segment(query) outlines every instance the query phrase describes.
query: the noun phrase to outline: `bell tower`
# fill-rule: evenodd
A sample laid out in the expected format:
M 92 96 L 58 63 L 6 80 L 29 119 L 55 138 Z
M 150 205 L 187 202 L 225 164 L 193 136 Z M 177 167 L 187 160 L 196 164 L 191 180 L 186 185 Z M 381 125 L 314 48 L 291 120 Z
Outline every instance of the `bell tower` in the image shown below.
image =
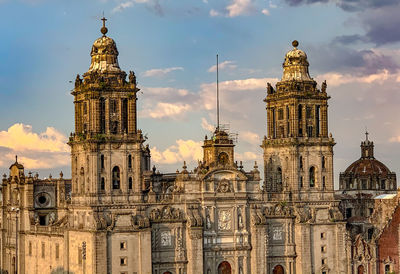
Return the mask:
M 127 201 L 129 195 L 138 194 L 141 190 L 142 172 L 149 169 L 150 163 L 150 154 L 149 149 L 143 146 L 144 139 L 140 130 L 137 130 L 137 116 L 136 105 L 138 88 L 135 74 L 131 71 L 126 81 L 127 74 L 118 65 L 118 51 L 115 41 L 106 35 L 108 31 L 105 25 L 106 18 L 102 18 L 103 24 L 101 30 L 102 36 L 94 42 L 91 51 L 91 63 L 88 71 L 83 74 L 83 79 L 77 75 L 73 92 L 75 109 L 75 133 L 71 134 L 69 142 L 71 149 L 72 171 L 72 201 L 86 204 L 99 202 L 103 204 L 120 203 Z
M 292 41 L 293 49 L 286 54 L 283 66 L 283 75 L 281 80 L 277 83 L 275 88 L 268 82 L 266 102 L 267 116 L 267 135 L 261 145 L 264 151 L 265 183 L 265 190 L 281 199 L 317 200 L 329 198 L 333 199 L 333 152 L 334 140 L 328 133 L 328 101 L 329 97 L 326 91 L 327 85 L 325 81 L 318 87 L 317 82 L 309 76 L 309 65 L 306 53 L 298 48 L 298 41 Z

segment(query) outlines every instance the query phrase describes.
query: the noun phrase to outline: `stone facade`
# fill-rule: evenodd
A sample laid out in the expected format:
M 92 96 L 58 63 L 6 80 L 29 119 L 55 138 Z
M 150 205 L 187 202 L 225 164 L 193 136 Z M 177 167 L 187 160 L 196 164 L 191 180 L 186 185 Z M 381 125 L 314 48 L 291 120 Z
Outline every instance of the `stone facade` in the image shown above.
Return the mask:
M 155 274 L 234 273 L 238 274 L 257 273 L 351 273 L 352 243 L 333 191 L 333 152 L 334 140 L 328 132 L 328 98 L 325 81 L 319 88 L 308 72 L 307 54 L 297 48 L 297 41 L 293 42 L 294 49 L 286 53 L 282 80 L 274 87 L 268 84 L 266 101 L 267 107 L 267 134 L 262 143 L 265 173 L 263 182 L 256 162 L 252 170 L 246 172 L 234 159 L 234 142 L 227 131 L 218 125 L 213 134 L 205 137 L 203 146 L 204 158 L 193 171 L 188 171 L 185 162 L 179 172 L 163 174 L 150 166 L 150 151 L 141 132 L 137 127 L 136 95 L 139 90 L 134 72 L 127 74 L 118 66 L 118 51 L 114 40 L 106 36 L 107 28 L 103 24 L 102 35 L 92 46 L 90 70 L 77 78 L 73 92 L 75 109 L 75 133 L 70 135 L 72 179 L 67 180 L 62 177 L 42 180 L 31 174 L 25 177 L 23 166 L 16 161 L 11 167 L 9 176 L 4 176 L 2 186 L 1 229 L 1 269 L 13 274 L 18 265 L 18 273 L 86 273 Z

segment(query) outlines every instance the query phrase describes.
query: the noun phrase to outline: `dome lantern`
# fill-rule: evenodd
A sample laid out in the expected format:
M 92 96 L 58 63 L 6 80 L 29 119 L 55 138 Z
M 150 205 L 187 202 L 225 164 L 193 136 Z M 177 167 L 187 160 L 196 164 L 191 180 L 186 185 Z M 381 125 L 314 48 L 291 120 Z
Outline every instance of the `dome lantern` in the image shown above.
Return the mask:
M 307 80 L 312 81 L 312 78 L 310 77 L 308 69 L 309 65 L 306 53 L 303 51 L 298 49 L 299 42 L 295 39 L 292 43 L 293 49 L 286 53 L 285 58 L 283 65 L 283 72 L 282 81 L 299 80 Z

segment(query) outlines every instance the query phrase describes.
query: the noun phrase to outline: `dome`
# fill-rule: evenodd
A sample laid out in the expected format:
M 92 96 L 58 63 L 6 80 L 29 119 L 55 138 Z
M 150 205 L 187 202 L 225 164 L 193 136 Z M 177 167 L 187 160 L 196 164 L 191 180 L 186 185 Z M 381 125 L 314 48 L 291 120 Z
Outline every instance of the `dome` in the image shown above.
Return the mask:
M 385 177 L 392 172 L 382 163 L 374 158 L 374 143 L 368 139 L 368 132 L 366 132 L 366 139 L 361 142 L 361 158 L 353 163 L 345 170 L 345 174 L 350 174 L 357 176 L 361 176 L 378 175 L 381 177 Z
M 121 71 L 118 62 L 118 52 L 117 47 L 115 42 L 112 38 L 105 36 L 108 30 L 105 26 L 105 21 L 108 19 L 102 18 L 103 22 L 103 27 L 101 28 L 101 32 L 103 36 L 97 39 L 93 44 L 90 55 L 91 55 L 91 64 L 88 73 L 96 72 L 101 73 L 120 73 Z
M 121 72 L 118 62 L 118 52 L 115 41 L 111 37 L 104 36 L 97 39 L 93 44 L 91 52 L 91 64 L 88 72 L 93 72 L 95 71 L 100 73 L 109 72 Z
M 377 160 L 374 158 L 361 158 L 350 165 L 345 171 L 346 174 L 351 173 L 356 176 L 362 176 L 379 175 L 385 177 L 392 172 L 381 162 Z
M 292 44 L 294 48 L 285 54 L 285 59 L 283 65 L 283 74 L 282 81 L 299 80 L 306 80 L 313 81 L 309 75 L 308 68 L 309 64 L 307 60 L 307 56 L 305 52 L 297 48 L 299 43 L 295 39 Z

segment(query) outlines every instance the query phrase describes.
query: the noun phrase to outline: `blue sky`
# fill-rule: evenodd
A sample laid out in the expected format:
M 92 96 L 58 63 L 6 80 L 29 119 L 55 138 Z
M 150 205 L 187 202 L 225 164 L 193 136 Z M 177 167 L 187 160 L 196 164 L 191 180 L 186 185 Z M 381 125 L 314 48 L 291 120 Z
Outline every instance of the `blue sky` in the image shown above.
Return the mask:
M 328 83 L 328 92 L 332 97 L 329 110 L 330 130 L 337 142 L 335 149 L 335 176 L 360 156 L 360 145 L 366 126 L 376 146 L 376 157 L 399 173 L 400 125 L 399 62 L 400 20 L 397 15 L 400 11 L 400 4 L 394 0 L 320 0 L 184 0 L 87 0 L 83 1 L 27 0 L 0 0 L 1 35 L 0 57 L 0 171 L 6 172 L 17 153 L 28 170 L 38 171 L 43 178 L 52 173 L 55 177 L 61 169 L 66 176 L 70 175 L 68 146 L 64 142 L 73 128 L 73 99 L 70 94 L 76 74 L 87 72 L 90 62 L 89 53 L 93 42 L 100 34 L 102 11 L 107 18 L 108 35 L 116 41 L 119 51 L 119 62 L 122 69 L 135 71 L 142 91 L 139 98 L 139 126 L 147 134 L 154 162 L 163 171 L 175 171 L 186 159 L 191 170 L 201 154 L 199 144 L 215 123 L 215 105 L 213 99 L 216 75 L 213 68 L 216 53 L 220 55 L 221 121 L 230 125 L 231 131 L 239 134 L 237 146 L 237 160 L 243 160 L 247 169 L 252 168 L 254 161 L 261 162 L 262 154 L 259 144 L 266 131 L 266 115 L 264 102 L 266 81 L 276 82 L 281 76 L 284 55 L 291 47 L 291 41 L 297 39 L 309 58 L 311 75 L 320 83 L 326 79 Z

